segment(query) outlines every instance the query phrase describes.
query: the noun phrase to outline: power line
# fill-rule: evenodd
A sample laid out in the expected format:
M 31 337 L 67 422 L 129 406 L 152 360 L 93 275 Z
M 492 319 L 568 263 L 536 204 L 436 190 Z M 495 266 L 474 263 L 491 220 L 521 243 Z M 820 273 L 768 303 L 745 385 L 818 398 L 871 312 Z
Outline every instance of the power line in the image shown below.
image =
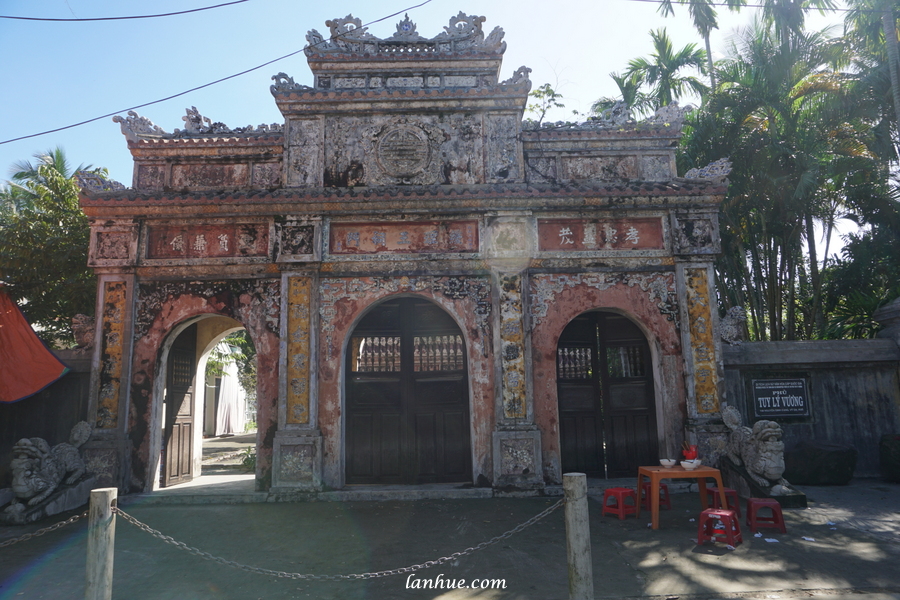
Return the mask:
M 109 113 L 69 125 L 37 133 L 0 141 L 0 145 L 36 137 L 73 128 L 129 111 L 164 102 L 220 83 L 243 75 L 303 52 L 304 48 L 290 53 L 245 70 L 181 92 L 159 99 Z M 364 28 L 423 6 L 431 2 L 433 0 L 425 0 L 420 3 L 378 19 L 365 23 Z M 308 47 L 314 47 L 327 41 L 333 40 L 336 36 L 331 37 Z
M 182 11 L 158 14 L 114 17 L 80 18 L 50 18 L 28 17 L 0 15 L 1 19 L 8 19 L 34 21 L 71 22 L 105 21 L 122 20 L 139 19 L 164 17 L 199 12 L 241 3 L 249 1 L 250 0 L 234 0 L 234 1 L 207 7 L 193 9 Z
M 867 12 L 876 13 L 880 13 L 883 11 L 876 9 L 865 9 L 859 8 L 855 9 L 851 8 L 844 8 L 832 7 L 834 8 L 822 9 L 826 12 L 849 12 L 854 11 L 863 13 Z M 649 3 L 662 4 L 668 0 L 625 0 L 625 1 L 645 3 Z M 726 7 L 730 7 L 730 4 L 726 2 L 708 2 L 708 6 Z M 768 6 L 761 4 L 745 4 L 740 7 L 743 8 L 765 8 Z M 804 7 L 804 10 L 821 10 L 813 7 Z M 681 4 L 680 0 L 674 0 L 672 1 Z

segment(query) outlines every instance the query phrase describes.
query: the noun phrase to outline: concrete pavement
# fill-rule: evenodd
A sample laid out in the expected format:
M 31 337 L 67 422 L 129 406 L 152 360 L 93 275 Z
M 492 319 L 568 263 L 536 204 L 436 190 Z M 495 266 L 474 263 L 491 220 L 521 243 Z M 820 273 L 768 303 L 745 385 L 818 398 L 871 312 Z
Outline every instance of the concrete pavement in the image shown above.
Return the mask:
M 661 530 L 648 529 L 649 514 L 623 521 L 601 516 L 599 500 L 590 501 L 595 598 L 651 597 L 689 599 L 738 598 L 859 598 L 867 600 L 900 599 L 900 485 L 873 480 L 856 480 L 847 487 L 805 488 L 811 509 L 786 511 L 788 534 L 765 530 L 759 539 L 745 530 L 745 542 L 732 551 L 721 544 L 697 546 L 694 542 L 699 503 L 696 493 L 673 494 L 673 510 L 661 512 Z M 122 502 L 123 510 L 167 535 L 228 560 L 280 571 L 324 574 L 361 573 L 418 564 L 463 550 L 508 530 L 553 504 L 557 498 L 480 498 L 449 500 L 210 504 L 161 504 L 151 496 Z M 413 574 L 361 581 L 298 581 L 248 573 L 204 560 L 166 544 L 120 519 L 117 523 L 114 598 L 132 600 L 179 599 L 230 600 L 308 598 L 335 599 L 543 600 L 568 598 L 563 516 L 562 508 L 525 531 L 451 563 Z M 0 550 L 0 599 L 70 599 L 83 597 L 86 523 L 82 520 L 72 526 Z M 504 589 L 422 589 L 424 585 L 461 579 L 506 585 Z M 0 542 L 58 521 L 63 517 L 24 527 L 0 527 Z

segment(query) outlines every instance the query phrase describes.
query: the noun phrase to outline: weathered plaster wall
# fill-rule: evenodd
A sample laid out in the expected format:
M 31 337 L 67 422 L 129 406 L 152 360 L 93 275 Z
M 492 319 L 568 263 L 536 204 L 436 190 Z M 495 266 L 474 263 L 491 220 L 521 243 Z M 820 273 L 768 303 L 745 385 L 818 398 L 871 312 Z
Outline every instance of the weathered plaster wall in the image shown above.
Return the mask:
M 586 311 L 602 309 L 624 314 L 637 323 L 647 336 L 653 357 L 660 449 L 674 451 L 680 442 L 684 426 L 684 389 L 682 371 L 681 346 L 675 322 L 671 312 L 675 299 L 674 272 L 645 272 L 641 273 L 606 273 L 534 274 L 531 279 L 532 348 L 535 422 L 541 431 L 544 477 L 548 483 L 561 483 L 558 402 L 556 379 L 557 344 L 562 331 L 573 318 Z
M 345 346 L 355 325 L 368 309 L 388 297 L 404 294 L 428 298 L 448 312 L 460 326 L 466 343 L 469 379 L 471 431 L 473 450 L 473 480 L 482 474 L 490 480 L 492 476 L 491 437 L 495 422 L 493 369 L 492 365 L 491 288 L 489 279 L 480 277 L 416 277 L 322 278 L 319 283 L 320 303 L 319 372 L 319 426 L 324 439 L 323 480 L 327 486 L 340 487 L 343 481 L 343 426 Z
M 257 440 L 257 488 L 267 489 L 270 481 L 272 444 L 277 426 L 279 350 L 278 335 L 280 308 L 280 280 L 233 280 L 224 282 L 142 283 L 138 289 L 129 417 L 132 480 L 129 485 L 132 491 L 152 490 L 155 467 L 159 454 L 159 436 L 162 394 L 159 378 L 163 357 L 163 349 L 168 337 L 177 326 L 189 319 L 204 315 L 221 315 L 235 319 L 246 328 L 256 348 L 258 373 L 257 396 L 258 405 L 257 422 L 259 430 Z

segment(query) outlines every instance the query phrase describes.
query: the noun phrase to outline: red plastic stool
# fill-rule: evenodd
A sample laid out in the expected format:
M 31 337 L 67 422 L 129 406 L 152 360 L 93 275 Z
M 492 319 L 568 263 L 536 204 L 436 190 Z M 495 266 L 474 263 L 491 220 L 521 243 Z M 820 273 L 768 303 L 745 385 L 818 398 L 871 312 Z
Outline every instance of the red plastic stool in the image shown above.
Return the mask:
M 698 528 L 698 544 L 702 544 L 707 541 L 717 541 L 718 538 L 723 537 L 728 544 L 734 547 L 742 542 L 742 536 L 739 525 L 739 521 L 734 510 L 726 509 L 706 509 L 701 512 Z M 722 528 L 716 528 L 717 521 L 722 523 Z
M 671 509 L 671 503 L 668 488 L 666 484 L 660 482 L 659 487 L 660 500 L 659 505 L 660 508 Z M 648 480 L 642 483 L 642 509 L 650 510 L 650 493 L 651 484 Z
M 604 491 L 602 515 L 611 514 L 618 515 L 620 520 L 624 520 L 627 515 L 637 515 L 637 499 L 635 491 L 631 488 L 617 487 L 609 488 Z M 615 505 L 607 505 L 609 497 L 615 500 Z M 626 498 L 631 498 L 632 502 L 630 505 L 625 503 Z
M 777 528 L 782 533 L 786 533 L 786 528 L 781 507 L 777 500 L 770 498 L 749 498 L 747 504 L 747 518 L 746 523 L 752 532 L 756 532 L 759 527 L 768 527 Z M 771 517 L 760 516 L 759 510 L 763 508 L 769 508 L 772 513 Z
M 742 516 L 740 508 L 740 501 L 736 490 L 729 488 L 722 488 L 725 494 L 728 505 L 727 509 L 735 510 L 738 517 Z M 720 499 L 718 486 L 710 486 L 707 488 L 708 498 L 708 503 L 711 503 L 711 508 L 722 508 Z

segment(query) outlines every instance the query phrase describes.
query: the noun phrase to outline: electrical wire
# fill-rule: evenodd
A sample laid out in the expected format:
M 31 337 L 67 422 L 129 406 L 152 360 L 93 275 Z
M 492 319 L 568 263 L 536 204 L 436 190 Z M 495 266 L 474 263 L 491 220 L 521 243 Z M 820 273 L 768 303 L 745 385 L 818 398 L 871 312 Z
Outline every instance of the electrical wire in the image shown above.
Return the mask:
M 207 7 L 193 9 L 175 12 L 147 15 L 112 17 L 82 18 L 45 18 L 16 16 L 0 15 L 0 18 L 5 19 L 36 21 L 65 22 L 109 21 L 166 17 L 204 11 L 245 2 L 250 0 L 234 0 L 234 1 Z
M 213 81 L 169 96 L 106 114 L 69 125 L 37 133 L 0 141 L 0 145 L 37 137 L 73 128 L 129 111 L 164 102 L 217 84 L 243 75 L 303 52 L 305 48 L 298 50 L 237 73 Z M 365 23 L 361 27 L 367 27 L 423 6 L 431 2 L 433 0 L 425 0 L 420 3 L 375 20 Z M 311 47 L 333 40 L 335 36 L 308 46 Z

